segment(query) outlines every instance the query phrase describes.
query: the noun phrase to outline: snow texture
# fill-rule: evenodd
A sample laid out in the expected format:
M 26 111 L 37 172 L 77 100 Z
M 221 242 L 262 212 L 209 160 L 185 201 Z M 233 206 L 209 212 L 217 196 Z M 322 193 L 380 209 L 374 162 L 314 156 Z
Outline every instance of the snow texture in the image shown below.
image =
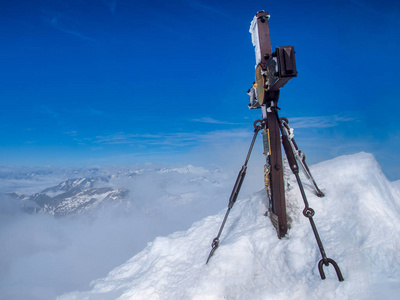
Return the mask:
M 255 68 L 256 67 L 257 67 L 260 62 L 261 64 L 261 51 L 259 42 L 258 29 L 257 21 L 257 17 L 255 16 L 252 21 L 250 27 L 249 31 L 251 34 L 252 39 L 252 43 L 255 48 L 256 64 Z
M 321 256 L 308 221 L 302 214 L 304 205 L 294 178 L 290 177 L 290 188 L 287 194 L 287 211 L 291 227 L 286 237 L 278 240 L 274 227 L 264 214 L 266 207 L 264 191 L 239 199 L 233 208 L 221 237 L 220 245 L 209 263 L 205 264 L 212 240 L 216 235 L 225 214 L 225 210 L 216 215 L 207 217 L 193 224 L 189 230 L 174 233 L 166 237 L 158 237 L 143 250 L 124 264 L 111 271 L 107 277 L 92 282 L 92 291 L 75 292 L 60 296 L 58 300 L 75 299 L 258 299 L 397 299 L 400 291 L 400 193 L 396 185 L 387 180 L 372 155 L 364 153 L 344 156 L 312 166 L 311 171 L 326 196 L 321 199 L 313 195 L 311 187 L 303 178 L 310 206 L 316 211 L 314 219 L 328 257 L 334 259 L 341 268 L 345 281 L 340 283 L 332 266 L 324 267 L 327 279 L 321 281 L 317 266 Z

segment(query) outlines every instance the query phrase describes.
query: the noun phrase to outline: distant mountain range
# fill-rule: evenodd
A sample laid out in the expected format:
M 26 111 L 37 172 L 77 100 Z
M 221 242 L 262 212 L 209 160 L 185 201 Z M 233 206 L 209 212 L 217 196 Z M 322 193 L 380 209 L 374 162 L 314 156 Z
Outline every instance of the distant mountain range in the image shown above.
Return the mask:
M 136 211 L 146 214 L 154 214 L 158 212 L 185 206 L 192 210 L 192 205 L 201 205 L 208 206 L 207 201 L 222 192 L 221 200 L 227 197 L 224 191 L 226 186 L 225 181 L 228 180 L 230 187 L 231 183 L 230 177 L 218 169 L 210 170 L 190 165 L 179 168 L 120 168 L 116 167 L 100 168 L 64 169 L 12 169 L 0 168 L 0 191 L 18 202 L 23 211 L 34 214 L 47 214 L 59 217 L 70 216 L 92 212 L 109 204 L 126 206 L 127 210 L 132 205 Z M 216 205 L 209 203 L 210 208 Z
M 113 203 L 122 203 L 128 194 L 128 190 L 120 189 L 114 189 L 106 184 L 110 182 L 108 177 L 94 177 L 92 178 L 82 178 L 68 179 L 55 186 L 47 188 L 40 192 L 29 195 L 13 193 L 8 193 L 8 195 L 15 199 L 20 201 L 22 209 L 26 212 L 37 214 L 42 213 L 53 215 L 59 217 L 79 214 L 90 211 L 103 205 Z

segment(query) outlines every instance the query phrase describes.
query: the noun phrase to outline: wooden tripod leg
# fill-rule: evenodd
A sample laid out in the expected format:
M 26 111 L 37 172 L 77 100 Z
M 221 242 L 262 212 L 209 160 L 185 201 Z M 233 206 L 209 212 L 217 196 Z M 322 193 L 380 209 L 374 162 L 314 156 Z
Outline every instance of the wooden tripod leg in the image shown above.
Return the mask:
M 265 149 L 264 153 L 268 153 L 270 169 L 269 180 L 271 198 L 270 199 L 270 214 L 271 220 L 275 227 L 279 238 L 284 237 L 288 229 L 286 212 L 285 195 L 283 175 L 282 153 L 281 146 L 281 141 L 279 124 L 279 120 L 277 118 L 276 113 L 271 112 L 267 112 L 266 124 L 268 135 L 268 150 Z

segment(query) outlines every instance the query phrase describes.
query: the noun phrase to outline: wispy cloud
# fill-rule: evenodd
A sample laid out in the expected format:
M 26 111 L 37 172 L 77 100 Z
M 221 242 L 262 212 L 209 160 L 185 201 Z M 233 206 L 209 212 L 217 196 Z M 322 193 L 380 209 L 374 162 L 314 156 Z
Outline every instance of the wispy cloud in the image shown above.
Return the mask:
M 77 30 L 78 25 L 73 26 L 73 24 L 77 22 L 72 19 L 72 18 L 66 16 L 59 13 L 56 13 L 44 12 L 42 18 L 42 19 L 50 25 L 55 29 L 66 34 L 71 35 L 85 41 L 93 41 L 93 39 L 89 37 L 84 34 L 78 29 Z
M 56 111 L 51 108 L 47 106 L 46 106 L 43 105 L 38 108 L 39 113 L 41 113 L 56 119 L 59 118 L 60 115 Z
M 225 12 L 223 10 L 217 9 L 213 6 L 208 5 L 199 0 L 190 0 L 185 2 L 189 5 L 194 8 L 197 9 L 205 10 L 205 11 L 220 15 L 225 16 L 227 16 Z M 218 2 L 214 2 L 212 3 L 216 3 Z
M 146 144 L 157 144 L 157 143 L 161 144 L 166 140 L 165 135 L 145 134 L 136 134 L 121 132 L 113 133 L 113 134 L 97 136 L 94 138 L 94 142 L 100 144 L 116 145 L 119 144 L 131 144 L 140 142 Z
M 343 116 L 337 115 L 333 115 L 329 116 L 325 116 L 305 117 L 301 117 L 289 118 L 290 125 L 295 128 L 325 128 L 338 126 L 341 123 L 346 122 L 350 122 L 356 120 L 352 117 Z M 242 125 L 245 123 L 237 123 L 219 120 L 213 118 L 207 117 L 202 117 L 204 118 L 193 119 L 190 121 L 212 124 L 236 125 Z
M 246 130 L 237 130 L 233 132 L 230 130 L 221 130 L 219 131 L 215 131 L 199 133 L 186 132 L 151 134 L 136 134 L 120 132 L 113 134 L 100 136 L 96 136 L 93 142 L 99 144 L 113 145 L 134 144 L 144 146 L 169 146 L 178 148 L 181 147 L 188 147 L 208 143 L 221 144 L 233 139 L 248 138 L 253 132 Z
M 364 2 L 366 1 L 358 0 L 351 0 L 349 1 L 356 5 L 360 8 L 372 13 L 376 13 L 376 9 L 373 8 L 369 6 Z M 376 8 L 378 8 L 377 6 Z
M 109 9 L 112 14 L 113 15 L 114 15 L 116 11 L 117 3 L 119 1 L 115 0 L 103 0 L 103 4 L 105 4 Z
M 355 120 L 354 118 L 345 116 L 333 115 L 331 116 L 327 116 L 305 117 L 301 117 L 291 118 L 289 119 L 290 125 L 291 127 L 296 128 L 324 128 L 335 127 L 344 122 L 350 122 Z
M 99 110 L 91 107 L 89 107 L 88 110 L 89 114 L 99 116 L 103 116 L 105 115 L 104 111 Z
M 78 132 L 75 130 L 72 131 L 64 132 L 65 134 L 70 136 L 75 137 L 78 135 Z
M 235 123 L 226 121 L 222 121 L 218 120 L 208 117 L 204 117 L 202 118 L 197 119 L 193 119 L 190 121 L 197 122 L 213 124 L 217 124 L 234 125 L 240 125 L 244 123 Z

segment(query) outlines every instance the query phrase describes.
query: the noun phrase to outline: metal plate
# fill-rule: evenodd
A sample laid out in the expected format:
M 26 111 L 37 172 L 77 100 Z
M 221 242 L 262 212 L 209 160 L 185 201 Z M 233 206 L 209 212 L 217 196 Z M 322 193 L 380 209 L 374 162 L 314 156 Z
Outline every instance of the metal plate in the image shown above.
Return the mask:
M 259 64 L 256 69 L 255 75 L 257 94 L 257 98 L 260 105 L 263 105 L 265 101 L 265 88 L 264 90 L 265 82 L 265 78 L 262 72 L 262 66 Z

